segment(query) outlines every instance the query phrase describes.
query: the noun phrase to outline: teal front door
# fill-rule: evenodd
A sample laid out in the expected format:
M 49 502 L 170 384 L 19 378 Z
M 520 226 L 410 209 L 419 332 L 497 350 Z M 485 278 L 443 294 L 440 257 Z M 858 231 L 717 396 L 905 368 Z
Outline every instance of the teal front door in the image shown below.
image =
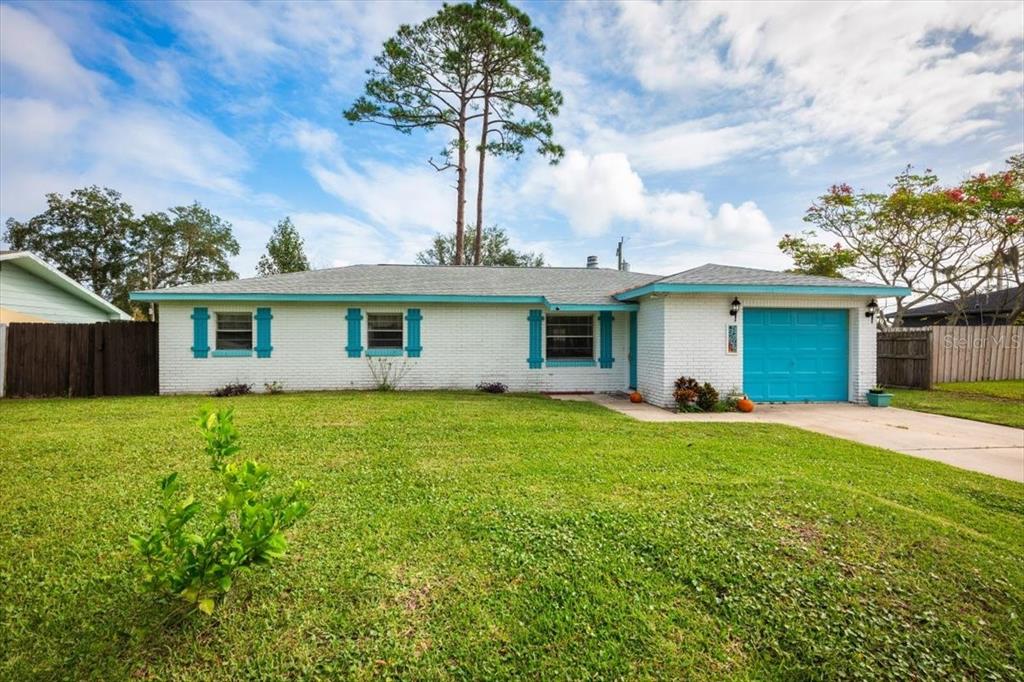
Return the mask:
M 842 309 L 746 308 L 743 313 L 743 390 L 752 400 L 765 402 L 848 401 L 848 310 Z
M 635 390 L 637 387 L 637 350 L 638 342 L 637 311 L 630 311 L 629 317 L 629 388 Z

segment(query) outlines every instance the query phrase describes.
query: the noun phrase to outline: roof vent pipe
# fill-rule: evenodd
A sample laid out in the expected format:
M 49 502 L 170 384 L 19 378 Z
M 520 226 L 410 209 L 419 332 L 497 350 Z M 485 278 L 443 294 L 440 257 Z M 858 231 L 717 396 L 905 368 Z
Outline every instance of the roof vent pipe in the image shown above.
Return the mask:
M 598 266 L 598 257 L 595 255 L 591 255 L 587 257 L 586 267 L 589 269 L 596 269 Z

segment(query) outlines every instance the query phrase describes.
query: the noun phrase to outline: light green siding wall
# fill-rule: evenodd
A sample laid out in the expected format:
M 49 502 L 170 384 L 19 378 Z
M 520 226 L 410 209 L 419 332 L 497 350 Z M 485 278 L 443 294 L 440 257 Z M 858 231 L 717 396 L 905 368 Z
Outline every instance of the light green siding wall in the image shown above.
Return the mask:
M 12 262 L 1 262 L 0 267 L 0 307 L 53 322 L 63 322 L 84 323 L 110 320 L 111 316 L 105 311 L 79 298 L 40 279 Z

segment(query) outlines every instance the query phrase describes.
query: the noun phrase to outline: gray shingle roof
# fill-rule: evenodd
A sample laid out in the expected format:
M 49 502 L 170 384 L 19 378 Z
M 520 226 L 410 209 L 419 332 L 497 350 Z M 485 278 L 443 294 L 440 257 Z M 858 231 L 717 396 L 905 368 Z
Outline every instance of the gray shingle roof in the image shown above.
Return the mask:
M 692 284 L 767 285 L 856 287 L 872 287 L 885 286 L 874 283 L 831 277 L 806 275 L 716 264 L 706 264 L 701 266 L 659 279 L 658 284 Z
M 348 296 L 371 295 L 396 295 L 542 297 L 551 305 L 570 304 L 594 305 L 616 303 L 614 296 L 651 284 L 776 285 L 826 287 L 878 287 L 882 285 L 839 278 L 822 277 L 712 264 L 708 264 L 666 277 L 648 274 L 596 268 L 561 268 L 467 267 L 382 264 L 353 266 L 136 292 L 131 296 L 136 300 L 161 300 L 170 295 L 180 299 L 189 295 L 335 295 Z
M 541 268 L 430 266 L 416 265 L 354 265 L 345 267 L 186 286 L 140 292 L 135 298 L 145 300 L 146 293 L 203 294 L 321 294 L 358 295 L 362 294 L 500 296 L 544 296 L 551 304 L 614 304 L 613 293 L 643 285 L 658 279 L 658 275 L 603 269 L 545 267 Z
M 1021 295 L 1021 291 L 1024 287 L 1014 287 L 1005 289 L 975 294 L 967 297 L 961 302 L 943 302 L 919 306 L 908 309 L 904 312 L 904 318 L 932 315 L 950 315 L 957 312 L 973 313 L 986 312 L 999 312 L 1008 313 L 1012 312 L 1017 297 Z

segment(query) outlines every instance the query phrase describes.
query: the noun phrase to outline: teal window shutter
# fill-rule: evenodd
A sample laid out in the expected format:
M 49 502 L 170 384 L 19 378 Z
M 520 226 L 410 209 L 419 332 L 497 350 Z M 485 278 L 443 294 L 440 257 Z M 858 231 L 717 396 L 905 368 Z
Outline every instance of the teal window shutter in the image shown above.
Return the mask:
M 420 309 L 409 308 L 406 315 L 408 344 L 405 349 L 409 358 L 416 358 L 420 356 L 422 350 L 421 341 L 421 324 L 422 317 Z
M 543 312 L 537 308 L 529 311 L 528 317 L 529 321 L 529 344 L 530 354 L 528 360 L 528 365 L 530 369 L 538 369 L 542 367 L 543 363 L 542 351 L 543 329 Z
M 256 344 L 255 349 L 257 358 L 270 358 L 272 349 L 271 340 L 271 322 L 272 316 L 270 308 L 257 308 L 255 316 L 256 324 Z
M 209 352 L 208 333 L 208 323 L 210 316 L 207 308 L 203 307 L 195 307 L 191 316 L 193 323 L 193 343 L 191 348 L 194 358 L 206 358 Z
M 362 316 L 360 308 L 349 308 L 346 314 L 348 338 L 346 349 L 349 358 L 356 358 L 360 357 L 362 351 L 361 338 L 361 324 Z
M 612 368 L 614 361 L 612 354 L 612 323 L 614 318 L 611 311 L 600 311 L 599 315 L 600 335 L 600 351 L 599 364 L 601 368 Z

